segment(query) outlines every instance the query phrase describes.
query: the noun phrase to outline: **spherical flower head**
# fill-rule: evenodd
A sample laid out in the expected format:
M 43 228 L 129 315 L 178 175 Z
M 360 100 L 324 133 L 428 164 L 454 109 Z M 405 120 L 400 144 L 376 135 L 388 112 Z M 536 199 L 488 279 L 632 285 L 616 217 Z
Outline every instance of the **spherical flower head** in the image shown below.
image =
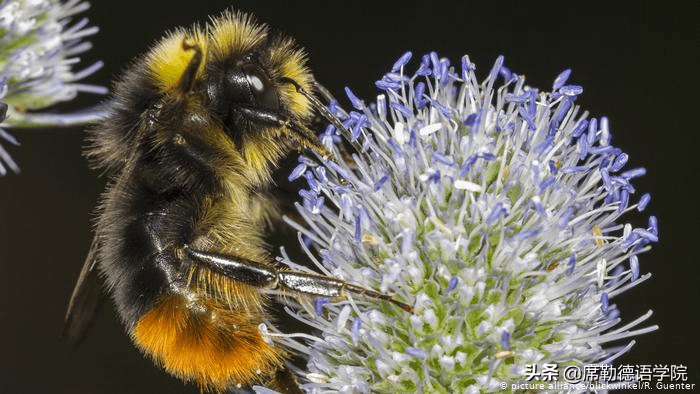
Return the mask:
M 609 343 L 651 331 L 657 326 L 638 328 L 651 312 L 623 325 L 613 299 L 651 276 L 639 274 L 638 256 L 659 239 L 656 218 L 650 216 L 648 228 L 635 228 L 625 221 L 630 211 L 642 211 L 650 201 L 647 193 L 638 198 L 631 181 L 645 172 L 643 168 L 624 169 L 629 156 L 612 145 L 608 119 L 589 118 L 574 102 L 583 88 L 567 84 L 568 69 L 555 79 L 551 93 L 527 86 L 524 77 L 508 71 L 500 56 L 485 80 L 479 82 L 467 55 L 457 67 L 433 53 L 423 56 L 413 76 L 404 72 L 412 54 L 406 53 L 376 85 L 384 92 L 369 106 L 347 89 L 354 110 L 347 113 L 332 104 L 331 109 L 344 123 L 355 150 L 344 147 L 337 130 L 331 125 L 321 139 L 338 157 L 321 165 L 303 156 L 290 178 L 304 176 L 308 182 L 299 211 L 307 223 L 295 225 L 315 251 L 309 253 L 328 275 L 384 293 L 414 306 L 412 314 L 381 300 L 354 295 L 342 301 L 317 299 L 315 311 L 300 311 L 294 315 L 317 329 L 320 338 L 305 347 L 309 357 L 305 388 L 312 393 L 466 393 L 503 390 L 502 384 L 525 380 L 527 364 L 581 365 L 589 363 L 608 364 L 634 344 L 610 348 Z
M 90 49 L 92 45 L 82 39 L 98 32 L 97 27 L 88 27 L 88 19 L 83 19 L 71 24 L 71 17 L 89 8 L 89 3 L 76 0 L 61 2 L 57 0 L 36 0 L 14 1 L 5 0 L 0 3 L 0 123 L 4 126 L 25 126 L 78 124 L 93 120 L 102 114 L 95 110 L 60 115 L 44 114 L 36 111 L 60 102 L 71 100 L 80 92 L 104 94 L 108 91 L 104 87 L 78 83 L 82 79 L 102 67 L 102 62 L 97 62 L 81 71 L 73 72 L 72 67 L 81 60 L 76 56 Z M 17 173 L 19 168 L 0 143 L 0 176 L 6 172 L 5 165 Z M 0 128 L 0 139 L 16 145 L 17 141 L 7 132 Z

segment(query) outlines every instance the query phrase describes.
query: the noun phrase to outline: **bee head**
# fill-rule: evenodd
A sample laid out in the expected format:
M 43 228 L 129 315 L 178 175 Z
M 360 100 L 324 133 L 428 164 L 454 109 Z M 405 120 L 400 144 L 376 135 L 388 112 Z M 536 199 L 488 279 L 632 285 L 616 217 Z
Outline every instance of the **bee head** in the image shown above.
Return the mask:
M 256 23 L 249 15 L 227 11 L 203 27 L 181 28 L 169 33 L 146 54 L 132 65 L 117 82 L 110 117 L 93 129 L 89 141 L 93 143 L 86 152 L 94 167 L 105 168 L 108 173 L 120 170 L 126 162 L 139 157 L 150 165 L 190 172 L 187 179 L 197 179 L 205 172 L 240 174 L 240 182 L 263 184 L 270 181 L 270 171 L 282 157 L 294 150 L 310 149 L 328 156 L 317 136 L 306 127 L 312 118 L 312 103 L 298 90 L 312 91 L 313 77 L 305 65 L 305 56 L 291 38 L 269 32 L 266 25 Z
M 201 99 L 201 104 L 208 113 L 220 120 L 226 132 L 241 145 L 250 134 L 264 134 L 275 126 L 270 120 L 270 116 L 304 124 L 312 116 L 309 101 L 297 92 L 295 87 L 284 81 L 292 80 L 307 90 L 311 90 L 312 77 L 305 65 L 305 55 L 295 45 L 292 39 L 276 35 L 271 35 L 265 25 L 255 23 L 249 15 L 226 11 L 222 16 L 216 18 L 204 29 L 179 30 L 171 34 L 148 55 L 147 68 L 150 72 L 150 79 L 162 95 L 170 97 L 184 95 L 195 96 L 187 100 L 194 102 Z

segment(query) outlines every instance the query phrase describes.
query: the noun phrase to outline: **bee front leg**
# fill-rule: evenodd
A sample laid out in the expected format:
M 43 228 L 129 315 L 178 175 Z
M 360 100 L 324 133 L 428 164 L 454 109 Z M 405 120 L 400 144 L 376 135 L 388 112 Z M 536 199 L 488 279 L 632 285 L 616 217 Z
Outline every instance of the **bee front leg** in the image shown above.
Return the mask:
M 280 270 L 255 261 L 209 252 L 198 251 L 185 246 L 186 251 L 189 257 L 208 268 L 216 272 L 231 278 L 237 281 L 251 286 L 275 289 L 281 288 L 304 294 L 334 298 L 343 298 L 346 291 L 365 296 L 389 302 L 409 312 L 413 311 L 410 305 L 397 301 L 385 294 L 347 283 L 342 280 L 321 275 L 289 270 Z

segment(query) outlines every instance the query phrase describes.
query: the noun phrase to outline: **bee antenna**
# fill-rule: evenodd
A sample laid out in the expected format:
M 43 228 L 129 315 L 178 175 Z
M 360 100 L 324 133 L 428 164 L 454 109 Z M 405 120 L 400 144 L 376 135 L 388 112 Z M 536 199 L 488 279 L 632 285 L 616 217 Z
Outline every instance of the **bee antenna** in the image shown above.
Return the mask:
M 202 49 L 195 41 L 189 38 L 187 38 L 182 40 L 182 48 L 187 51 L 192 50 L 195 52 L 180 80 L 180 88 L 182 92 L 188 92 L 194 83 L 197 72 L 203 60 Z
M 334 126 L 348 142 L 350 142 L 357 151 L 361 152 L 362 148 L 357 139 L 353 141 L 351 132 L 341 122 L 338 117 L 331 113 L 329 109 L 315 96 L 307 91 L 298 83 L 292 79 L 283 76 L 280 81 L 291 84 L 296 88 L 297 92 L 307 98 L 315 110 L 319 112 L 319 114 Z M 321 92 L 327 97 L 332 97 L 324 87 Z

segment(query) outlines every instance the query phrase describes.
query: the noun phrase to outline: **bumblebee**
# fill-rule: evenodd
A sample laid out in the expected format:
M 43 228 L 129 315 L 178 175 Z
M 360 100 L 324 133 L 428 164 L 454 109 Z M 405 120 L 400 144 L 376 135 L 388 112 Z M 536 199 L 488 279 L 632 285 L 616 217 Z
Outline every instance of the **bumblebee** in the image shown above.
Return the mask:
M 108 173 L 110 181 L 98 207 L 94 239 L 69 303 L 64 331 L 70 340 L 83 336 L 96 309 L 102 280 L 134 345 L 167 372 L 208 392 L 246 390 L 256 383 L 284 393 L 302 393 L 289 366 L 290 352 L 278 343 L 263 339 L 258 326 L 270 320 L 269 306 L 276 294 L 341 298 L 347 291 L 378 298 L 410 310 L 408 306 L 385 295 L 330 277 L 292 270 L 273 259 L 263 240 L 265 222 L 280 213 L 271 189 L 273 168 L 291 152 L 308 150 L 325 159 L 333 158 L 309 126 L 318 114 L 343 128 L 312 93 L 316 84 L 305 64 L 305 56 L 290 38 L 274 33 L 245 14 L 226 11 L 203 28 L 196 25 L 171 32 L 127 69 L 115 85 L 108 116 L 89 131 L 86 155 L 94 167 Z

